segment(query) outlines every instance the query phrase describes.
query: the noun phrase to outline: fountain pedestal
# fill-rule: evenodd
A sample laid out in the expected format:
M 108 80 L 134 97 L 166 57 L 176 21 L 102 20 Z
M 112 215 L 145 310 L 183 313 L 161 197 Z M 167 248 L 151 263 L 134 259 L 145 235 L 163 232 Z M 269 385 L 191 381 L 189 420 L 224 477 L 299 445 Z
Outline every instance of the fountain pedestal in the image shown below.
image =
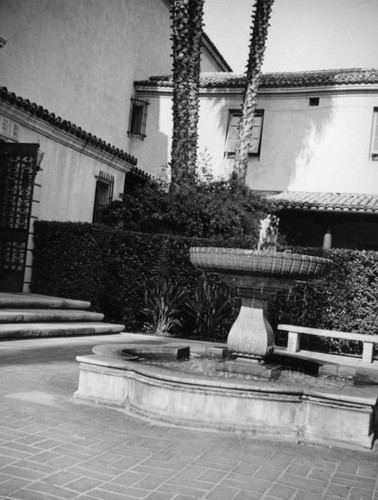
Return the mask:
M 247 356 L 253 359 L 261 359 L 273 352 L 274 346 L 274 334 L 266 315 L 267 305 L 267 300 L 248 298 L 242 298 L 242 304 L 239 314 L 228 335 L 227 344 L 229 351 L 239 356 L 245 357 Z
M 288 289 L 294 286 L 296 282 L 283 279 L 279 280 L 272 277 L 262 277 L 247 275 L 240 275 L 225 273 L 221 273 L 221 279 L 228 285 L 237 288 L 242 300 L 241 308 L 238 316 L 230 330 L 227 341 L 228 350 L 233 353 L 241 357 L 246 357 L 253 359 L 260 360 L 273 353 L 274 347 L 274 333 L 267 316 L 268 301 L 273 298 L 279 290 Z

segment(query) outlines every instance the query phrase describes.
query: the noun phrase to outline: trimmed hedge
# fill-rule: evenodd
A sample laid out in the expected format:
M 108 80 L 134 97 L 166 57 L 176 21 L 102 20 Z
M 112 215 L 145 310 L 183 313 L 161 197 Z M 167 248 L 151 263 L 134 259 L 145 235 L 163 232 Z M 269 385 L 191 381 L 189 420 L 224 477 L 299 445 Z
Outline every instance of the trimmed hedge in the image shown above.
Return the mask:
M 244 238 L 225 241 L 218 241 L 167 235 L 126 232 L 106 226 L 81 223 L 65 223 L 38 221 L 35 225 L 35 244 L 32 288 L 33 292 L 87 300 L 91 301 L 94 308 L 103 311 L 109 321 L 123 321 L 129 330 L 140 331 L 144 321 L 140 311 L 143 307 L 145 286 L 152 282 L 158 273 L 163 273 L 176 285 L 193 291 L 199 281 L 200 274 L 189 262 L 188 251 L 191 246 L 219 246 L 253 248 L 255 241 Z M 282 323 L 345 331 L 353 331 L 365 334 L 378 334 L 378 252 L 335 249 L 324 252 L 320 249 L 296 248 L 292 251 L 314 255 L 323 255 L 332 259 L 335 263 L 334 269 L 324 278 L 315 282 L 296 286 L 288 295 L 280 292 L 270 308 L 272 326 Z M 321 345 L 337 351 L 357 352 L 358 346 L 351 343 L 344 344 L 335 340 Z M 231 294 L 235 304 L 235 290 Z
M 103 312 L 109 321 L 123 322 L 129 330 L 140 331 L 145 320 L 140 311 L 144 306 L 145 286 L 152 282 L 158 273 L 162 273 L 176 286 L 194 290 L 202 274 L 192 266 L 189 260 L 189 247 L 194 246 L 235 246 L 247 248 L 254 246 L 254 238 L 233 239 L 226 242 L 185 237 L 179 236 L 129 232 L 103 225 L 81 223 L 36 221 L 34 228 L 34 241 L 35 245 L 32 283 L 31 288 L 33 292 L 91 301 L 94 309 Z
M 296 286 L 288 295 L 279 294 L 269 312 L 274 327 L 278 322 L 311 327 L 350 332 L 357 332 L 363 334 L 378 334 L 378 252 L 337 249 L 325 251 L 321 249 L 293 247 L 296 253 L 323 256 L 331 259 L 335 264 L 331 272 L 322 279 Z M 361 353 L 361 346 L 356 342 L 348 342 L 339 340 L 308 338 L 313 348 L 315 343 L 321 350 L 329 350 L 337 352 Z

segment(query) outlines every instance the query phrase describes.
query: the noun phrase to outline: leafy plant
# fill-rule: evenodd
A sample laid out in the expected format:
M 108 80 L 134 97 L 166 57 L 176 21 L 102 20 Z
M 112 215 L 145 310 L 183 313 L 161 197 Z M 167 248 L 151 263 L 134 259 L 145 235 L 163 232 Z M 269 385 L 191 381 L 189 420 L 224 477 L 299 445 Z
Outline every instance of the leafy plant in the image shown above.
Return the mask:
M 141 311 L 144 316 L 148 319 L 147 328 L 144 328 L 149 332 L 153 331 L 156 335 L 167 336 L 173 334 L 178 327 L 182 327 L 182 315 L 184 304 L 186 300 L 187 293 L 185 288 L 179 289 L 166 281 L 156 281 L 154 285 L 145 289 L 145 306 Z
M 185 310 L 194 323 L 194 330 L 195 334 L 202 338 L 215 340 L 222 336 L 223 338 L 228 330 L 227 325 L 232 311 L 230 293 L 226 286 L 218 280 L 210 278 L 203 273 L 195 290 L 192 298 L 187 300 Z
M 273 209 L 270 203 L 264 198 L 246 186 L 234 180 L 210 182 L 198 180 L 181 185 L 179 190 L 167 191 L 163 184 L 150 180 L 145 184 L 136 186 L 134 190 L 125 196 L 123 202 L 118 201 L 114 202 L 105 210 L 103 222 L 108 225 L 112 225 L 125 230 L 139 231 L 153 233 L 166 233 L 185 236 L 215 239 L 226 239 L 249 236 L 253 237 L 257 245 L 260 220 L 266 217 Z
M 132 232 L 96 224 L 64 222 L 36 221 L 34 228 L 34 252 L 32 292 L 81 299 L 90 301 L 95 309 L 105 313 L 107 320 L 125 324 L 128 331 L 141 331 L 147 317 L 140 312 L 145 307 L 145 284 L 152 292 L 157 281 L 169 283 L 177 290 L 186 289 L 191 301 L 196 301 L 195 293 L 203 277 L 189 262 L 189 248 L 195 246 L 221 246 L 239 248 L 253 248 L 256 242 L 253 236 L 215 240 L 185 237 L 177 235 Z M 366 334 L 378 334 L 378 252 L 341 249 L 332 249 L 324 253 L 321 249 L 301 248 L 292 248 L 294 252 L 328 257 L 334 261 L 335 265 L 331 272 L 320 280 L 294 287 L 289 296 L 280 292 L 270 308 L 270 320 L 273 328 L 280 323 Z M 238 310 L 239 304 L 235 291 L 224 286 L 218 294 L 230 294 L 231 312 L 219 321 L 220 325 L 213 337 L 225 336 Z M 196 324 L 194 315 L 189 316 L 183 304 L 179 305 L 180 313 L 169 316 L 182 322 L 182 335 L 192 335 Z M 345 345 L 331 341 L 323 348 L 330 350 L 352 352 L 356 349 L 350 342 Z M 205 327 L 197 329 L 196 334 L 208 336 L 215 329 Z M 211 276 L 206 279 L 220 287 L 219 279 Z M 168 327 L 171 332 L 179 333 L 180 326 Z M 207 317 L 205 313 L 199 317 Z

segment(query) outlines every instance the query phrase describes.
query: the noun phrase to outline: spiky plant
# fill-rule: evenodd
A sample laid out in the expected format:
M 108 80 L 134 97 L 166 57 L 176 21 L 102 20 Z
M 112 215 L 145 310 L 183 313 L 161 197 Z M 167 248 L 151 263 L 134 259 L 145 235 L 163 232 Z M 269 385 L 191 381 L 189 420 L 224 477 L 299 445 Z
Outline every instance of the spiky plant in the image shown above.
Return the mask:
M 203 8 L 204 0 L 174 0 L 172 10 L 173 74 L 173 129 L 171 159 L 171 188 L 173 189 L 178 186 L 184 181 L 194 179 L 196 166 L 197 155 L 199 102 L 201 42 L 203 23 Z
M 274 0 L 256 0 L 252 16 L 252 26 L 246 77 L 246 85 L 244 93 L 242 112 L 239 128 L 239 135 L 234 167 L 234 177 L 245 183 L 247 174 L 248 162 L 248 153 L 251 144 L 253 121 L 257 104 L 257 95 L 266 43 L 271 12 Z

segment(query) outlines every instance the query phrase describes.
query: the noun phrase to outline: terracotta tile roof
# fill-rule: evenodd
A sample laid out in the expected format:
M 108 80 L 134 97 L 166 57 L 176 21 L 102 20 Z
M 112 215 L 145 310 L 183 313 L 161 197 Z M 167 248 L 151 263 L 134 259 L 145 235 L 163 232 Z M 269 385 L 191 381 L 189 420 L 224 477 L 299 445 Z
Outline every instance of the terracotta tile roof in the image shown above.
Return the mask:
M 336 69 L 313 71 L 298 72 L 268 73 L 262 74 L 260 82 L 260 89 L 279 88 L 311 87 L 316 86 L 345 85 L 370 84 L 378 84 L 378 69 L 373 69 L 354 68 L 350 69 Z M 224 72 L 201 73 L 201 88 L 235 88 L 244 87 L 245 75 L 241 74 Z M 163 76 L 153 76 L 148 80 L 135 82 L 135 85 L 142 85 L 166 87 L 170 87 L 173 85 L 172 76 L 167 75 Z
M 0 100 L 8 103 L 48 123 L 53 126 L 70 134 L 86 142 L 92 146 L 108 153 L 134 166 L 136 165 L 137 159 L 125 152 L 84 130 L 80 127 L 50 112 L 41 106 L 31 102 L 8 91 L 6 87 L 0 87 Z M 134 167 L 135 173 L 141 172 L 139 173 L 144 176 L 144 172 Z
M 333 193 L 307 192 L 283 192 L 278 194 L 273 194 L 266 196 L 269 200 L 273 201 L 279 210 L 285 209 L 294 210 L 335 211 L 340 211 L 350 213 L 367 213 L 378 214 L 378 195 L 372 194 Z

